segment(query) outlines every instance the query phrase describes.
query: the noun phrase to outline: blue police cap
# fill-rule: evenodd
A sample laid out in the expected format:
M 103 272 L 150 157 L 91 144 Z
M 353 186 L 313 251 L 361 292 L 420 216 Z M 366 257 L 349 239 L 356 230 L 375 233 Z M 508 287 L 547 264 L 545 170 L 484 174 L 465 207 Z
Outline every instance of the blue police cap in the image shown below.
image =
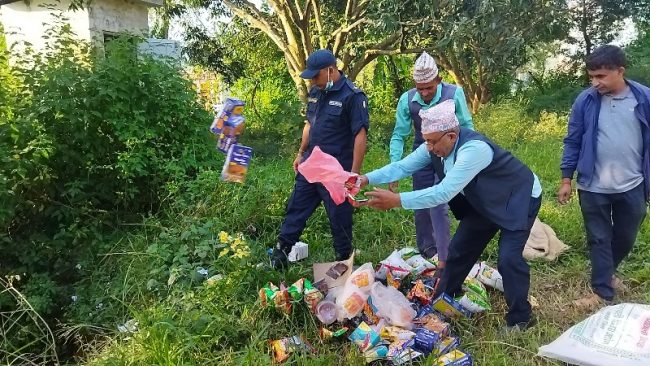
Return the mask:
M 318 74 L 320 70 L 336 64 L 336 59 L 331 51 L 325 49 L 321 49 L 312 53 L 307 59 L 306 64 L 307 68 L 299 76 L 304 79 L 312 79 Z

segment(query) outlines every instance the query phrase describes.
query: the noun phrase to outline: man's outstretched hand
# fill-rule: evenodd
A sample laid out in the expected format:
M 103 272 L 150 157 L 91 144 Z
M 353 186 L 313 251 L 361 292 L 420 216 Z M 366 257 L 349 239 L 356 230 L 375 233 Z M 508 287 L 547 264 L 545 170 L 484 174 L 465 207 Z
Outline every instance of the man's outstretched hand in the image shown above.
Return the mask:
M 399 194 L 394 193 L 388 190 L 378 188 L 374 188 L 374 190 L 364 194 L 370 198 L 367 205 L 371 208 L 384 211 L 392 208 L 401 207 L 401 200 Z

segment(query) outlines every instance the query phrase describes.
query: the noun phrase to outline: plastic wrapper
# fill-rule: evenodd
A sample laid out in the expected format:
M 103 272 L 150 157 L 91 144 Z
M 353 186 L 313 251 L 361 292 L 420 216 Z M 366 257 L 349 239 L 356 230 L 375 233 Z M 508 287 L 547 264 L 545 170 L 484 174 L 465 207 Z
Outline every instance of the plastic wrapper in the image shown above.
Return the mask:
M 442 337 L 439 333 L 425 328 L 420 328 L 415 332 L 414 343 L 413 348 L 421 352 L 426 355 L 430 354 L 434 349 L 437 349 L 438 343 L 441 341 Z
M 387 258 L 380 262 L 380 265 L 375 274 L 376 278 L 383 280 L 386 279 L 386 274 L 389 269 L 394 276 L 401 278 L 405 277 L 409 274 L 414 271 L 414 268 L 407 263 L 402 257 L 403 250 L 399 251 L 395 250 Z
M 411 258 L 406 259 L 406 263 L 410 265 L 413 269 L 413 273 L 419 275 L 427 271 L 434 271 L 437 267 L 433 263 L 422 256 L 422 255 L 418 254 L 410 257 Z
M 313 314 L 316 310 L 316 307 L 323 298 L 323 294 L 316 288 L 312 284 L 309 280 L 305 279 L 303 285 L 304 283 L 304 300 Z
M 422 304 L 425 305 L 429 304 L 433 295 L 433 289 L 426 286 L 422 280 L 417 280 L 409 292 L 407 298 L 412 301 L 417 301 Z
M 390 269 L 385 272 L 387 285 L 394 288 L 399 289 L 401 286 L 403 279 L 402 277 L 396 276 L 394 275 L 392 269 L 391 271 Z M 401 275 L 408 275 L 407 273 L 399 271 L 395 271 Z
M 429 313 L 420 317 L 414 321 L 415 325 L 421 328 L 427 329 L 435 332 L 439 334 L 444 337 L 448 335 L 450 331 L 450 324 L 446 322 L 442 319 L 437 314 L 433 313 Z
M 403 294 L 393 287 L 387 287 L 376 281 L 371 288 L 371 294 L 373 301 L 378 310 L 377 315 L 386 319 L 390 324 L 402 327 L 410 330 L 412 326 L 412 321 L 416 314 L 410 303 Z
M 386 358 L 388 353 L 388 347 L 385 345 L 380 344 L 364 352 L 364 357 L 367 363 Z
M 485 262 L 481 262 L 476 264 L 475 264 L 469 274 L 470 277 L 475 277 L 482 283 L 487 286 L 497 289 L 503 292 L 503 279 L 498 270 L 490 266 Z
M 487 299 L 471 291 L 467 291 L 457 302 L 464 308 L 473 313 L 479 313 L 487 310 L 491 310 L 491 307 Z
M 363 322 L 349 335 L 349 340 L 356 344 L 362 352 L 364 352 L 378 345 L 381 339 L 378 333 L 371 329 L 369 325 Z
M 473 366 L 473 361 L 470 355 L 460 350 L 456 349 L 450 352 L 443 355 L 439 357 L 437 361 L 433 364 L 436 366 Z
M 301 278 L 293 284 L 288 288 L 288 291 L 293 300 L 298 301 L 302 300 L 303 296 L 304 284 L 305 279 Z
M 280 289 L 272 283 L 270 282 L 259 290 L 259 296 L 261 303 L 262 307 L 266 307 L 270 305 L 270 304 L 274 304 L 274 299 Z
M 274 355 L 274 360 L 279 363 L 285 361 L 289 356 L 292 353 L 300 351 L 305 351 L 315 353 L 315 349 L 307 342 L 300 336 L 295 336 L 285 338 L 278 340 L 270 341 L 271 347 L 273 351 Z
M 362 291 L 367 292 L 375 281 L 375 272 L 373 268 L 371 263 L 365 263 L 353 272 L 352 272 L 350 276 L 346 282 L 346 287 L 350 285 L 356 286 L 358 288 Z
M 471 277 L 468 276 L 464 281 L 463 286 L 463 288 L 466 292 L 469 291 L 473 292 L 478 295 L 486 299 L 488 299 L 488 295 L 486 290 L 484 286 L 478 279 Z
M 341 294 L 337 297 L 336 302 L 340 312 L 339 320 L 345 318 L 350 319 L 360 314 L 364 307 L 367 301 L 368 294 L 362 291 L 355 286 L 346 286 L 343 290 Z
M 377 309 L 372 302 L 372 298 L 373 297 L 369 296 L 363 310 L 364 321 L 369 324 L 371 325 L 378 324 L 380 319 L 376 314 L 377 310 Z
M 412 365 L 414 361 L 415 361 L 423 356 L 424 354 L 412 348 L 413 344 L 413 340 L 406 342 L 402 344 L 402 351 L 395 355 L 390 356 L 390 347 L 389 350 L 389 358 L 394 365 Z
M 432 308 L 445 316 L 452 318 L 467 317 L 471 317 L 471 312 L 464 308 L 450 296 L 444 293 L 434 300 L 432 304 Z
M 320 335 L 323 340 L 329 340 L 342 338 L 347 332 L 350 329 L 347 327 L 343 327 L 334 331 L 328 330 L 328 329 L 324 327 L 320 329 Z
M 324 152 L 317 146 L 313 148 L 309 157 L 298 166 L 298 170 L 305 178 L 309 183 L 321 183 L 327 190 L 335 204 L 339 205 L 345 201 L 349 192 L 345 185 L 350 177 L 354 177 L 358 175 L 345 171 L 339 162 L 336 158 Z
M 283 283 L 282 283 L 274 298 L 275 308 L 280 311 L 286 314 L 290 314 L 292 309 L 291 298 L 288 290 Z
M 409 330 L 394 326 L 387 326 L 382 328 L 380 334 L 383 339 L 386 339 L 392 342 L 399 341 L 409 341 L 415 337 L 415 333 Z

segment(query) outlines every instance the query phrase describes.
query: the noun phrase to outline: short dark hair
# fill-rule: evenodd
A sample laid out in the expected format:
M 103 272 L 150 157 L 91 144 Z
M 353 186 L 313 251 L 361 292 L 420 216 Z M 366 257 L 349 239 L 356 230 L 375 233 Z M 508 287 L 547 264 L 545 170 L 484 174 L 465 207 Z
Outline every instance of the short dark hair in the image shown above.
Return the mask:
M 609 69 L 616 69 L 620 67 L 627 67 L 627 61 L 625 53 L 620 47 L 613 45 L 604 45 L 597 48 L 590 54 L 586 58 L 586 66 L 588 70 Z

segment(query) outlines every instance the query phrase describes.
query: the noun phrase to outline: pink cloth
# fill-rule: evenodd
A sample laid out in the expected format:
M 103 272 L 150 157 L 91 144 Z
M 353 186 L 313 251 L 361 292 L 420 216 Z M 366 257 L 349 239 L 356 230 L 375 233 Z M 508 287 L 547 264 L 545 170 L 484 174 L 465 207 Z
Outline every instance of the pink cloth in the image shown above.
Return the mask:
M 356 174 L 345 171 L 339 162 L 332 156 L 324 152 L 316 145 L 309 157 L 298 166 L 298 171 L 311 183 L 322 183 L 329 193 L 335 204 L 339 205 L 345 201 L 348 193 L 354 195 L 360 190 L 356 187 L 349 191 L 345 186 L 346 181 L 352 177 L 356 177 Z

